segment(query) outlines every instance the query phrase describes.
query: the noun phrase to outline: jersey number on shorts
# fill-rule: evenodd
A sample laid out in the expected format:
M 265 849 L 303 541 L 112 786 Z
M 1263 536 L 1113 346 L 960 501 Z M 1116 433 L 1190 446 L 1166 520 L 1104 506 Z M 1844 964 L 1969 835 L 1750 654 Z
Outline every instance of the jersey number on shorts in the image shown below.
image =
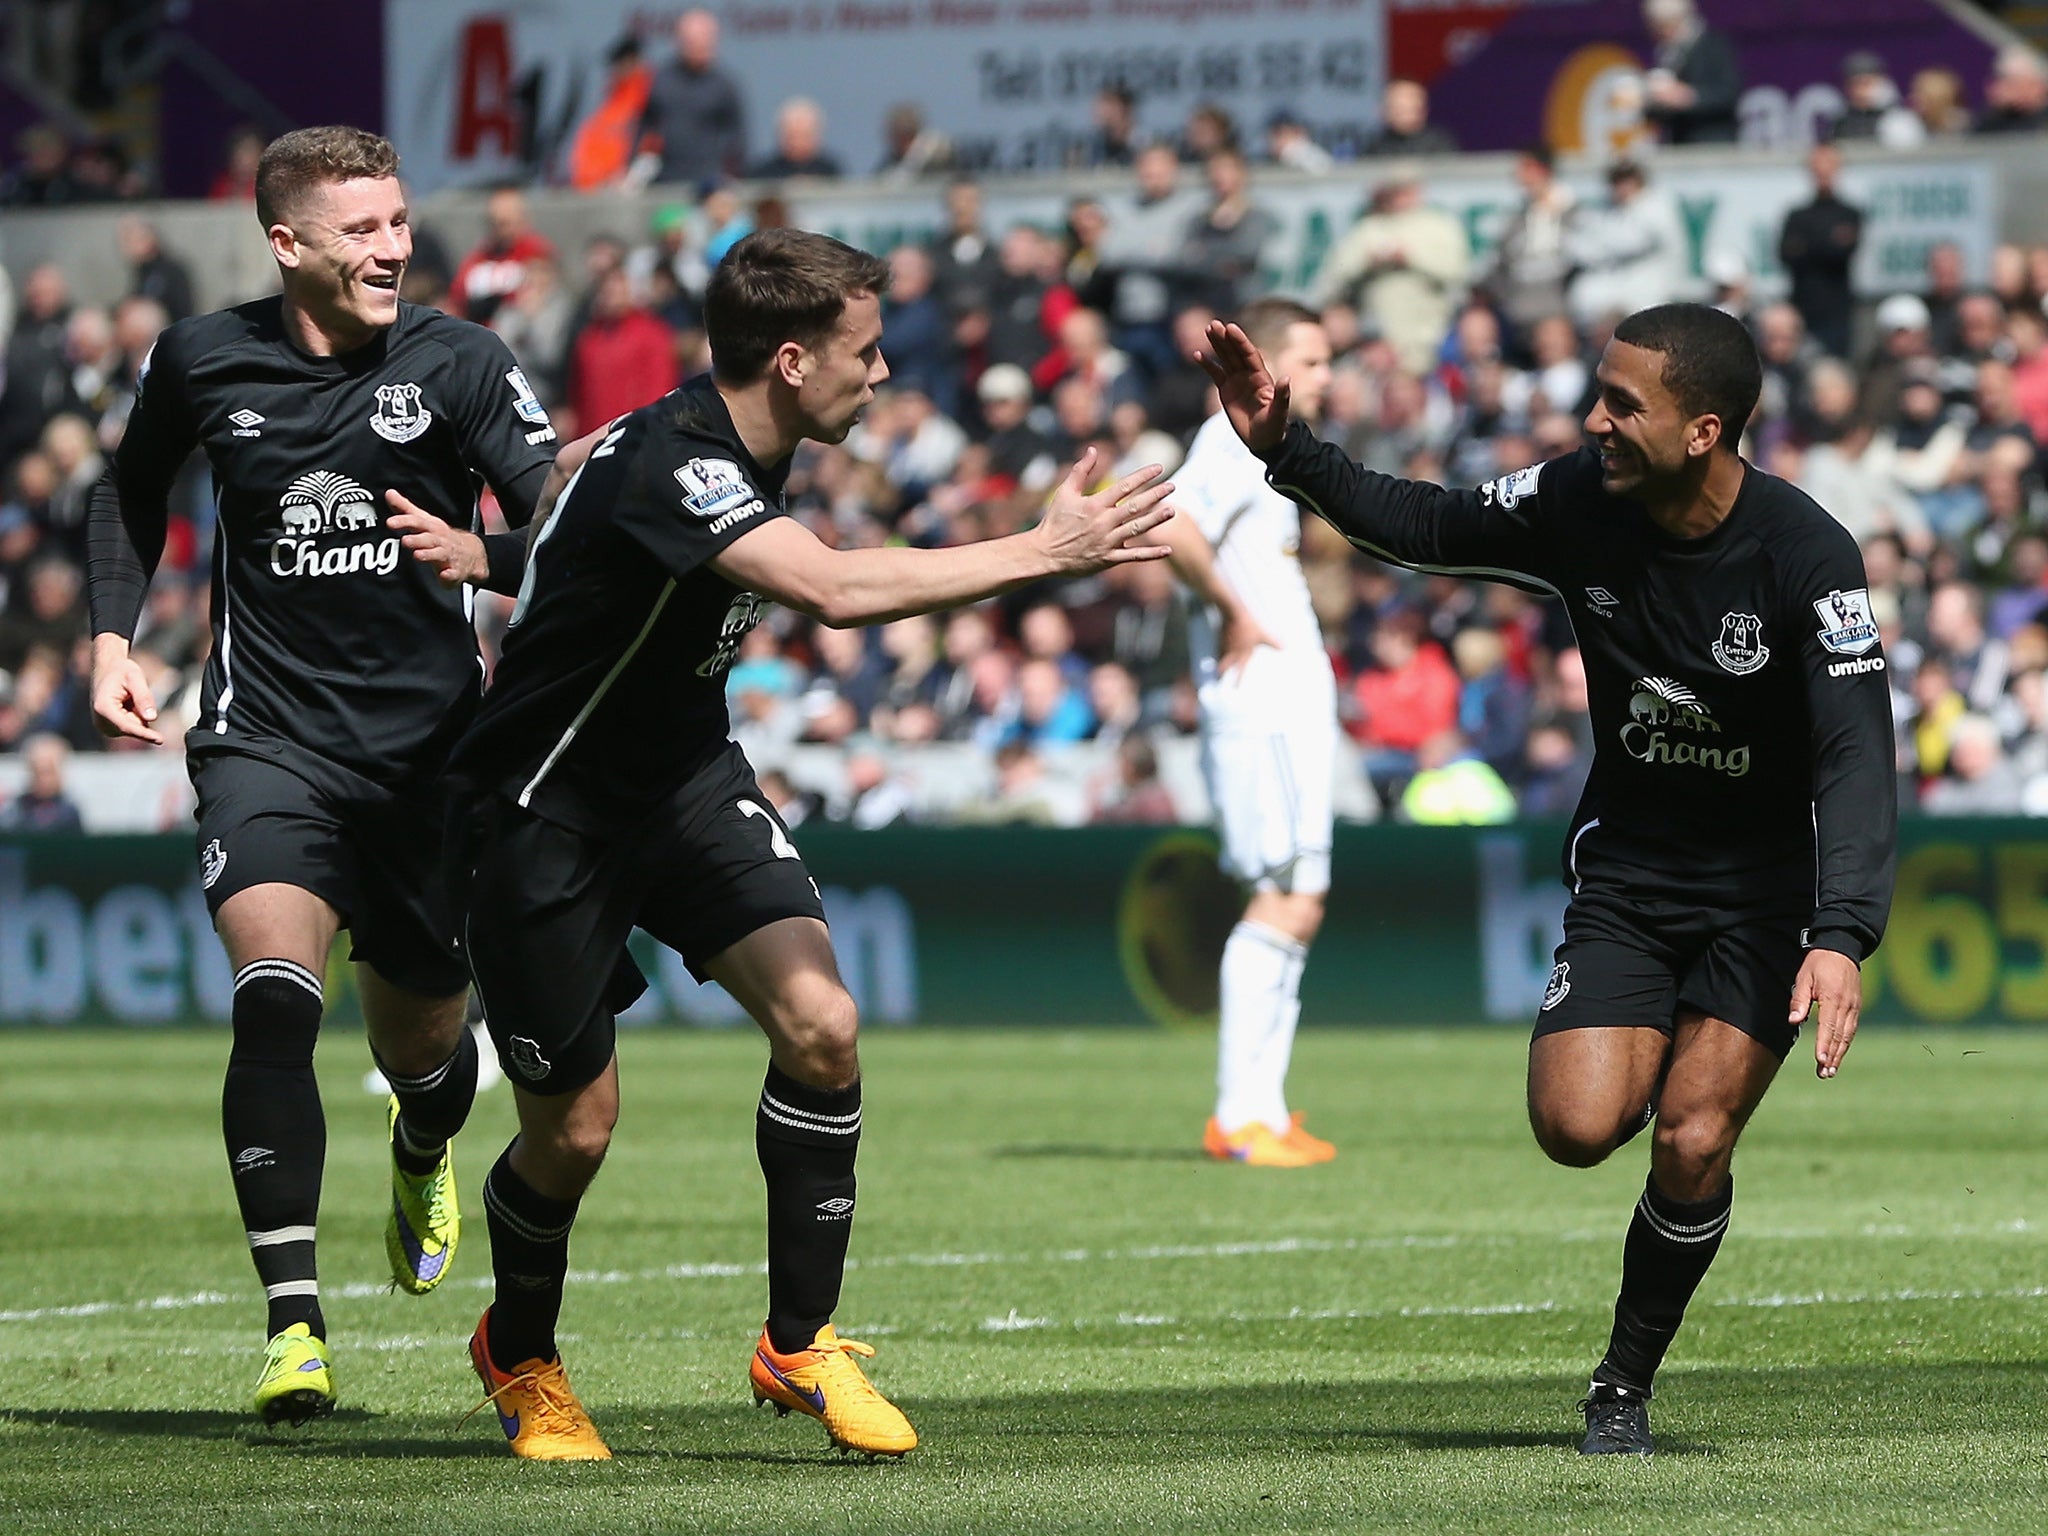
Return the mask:
M 799 859 L 798 852 L 775 817 L 756 802 L 746 799 L 741 799 L 735 803 L 744 816 L 761 818 L 767 823 L 770 833 L 771 850 L 777 858 Z

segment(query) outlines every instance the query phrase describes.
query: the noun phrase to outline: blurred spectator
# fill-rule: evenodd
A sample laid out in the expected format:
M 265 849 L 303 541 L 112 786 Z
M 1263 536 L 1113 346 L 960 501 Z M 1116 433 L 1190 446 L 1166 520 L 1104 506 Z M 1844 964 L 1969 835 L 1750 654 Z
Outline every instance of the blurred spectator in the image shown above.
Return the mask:
M 69 170 L 70 148 L 62 131 L 44 123 L 27 128 L 16 139 L 21 162 L 0 178 L 0 205 L 19 207 L 48 207 L 69 205 L 92 200 L 86 189 L 80 186 Z
M 1279 107 L 1267 120 L 1267 159 L 1276 166 L 1309 174 L 1325 174 L 1335 165 L 1334 157 L 1315 140 L 1305 123 L 1289 109 Z
M 598 283 L 591 317 L 572 344 L 568 397 L 576 422 L 590 429 L 650 402 L 677 386 L 678 372 L 673 335 L 662 321 L 634 302 L 629 279 L 621 267 L 607 272 Z
M 1457 153 L 1458 142 L 1448 130 L 1429 122 L 1429 100 L 1426 88 L 1419 81 L 1398 78 L 1388 81 L 1381 98 L 1381 126 L 1369 137 L 1363 152 L 1370 157 L 1398 157 Z
M 960 411 L 956 347 L 948 317 L 934 292 L 934 270 L 930 255 L 923 247 L 903 245 L 889 253 L 890 285 L 881 307 L 887 356 L 897 377 L 918 379 L 943 414 L 957 418 Z
M 1570 731 L 1556 724 L 1537 725 L 1527 737 L 1521 811 L 1527 818 L 1566 819 L 1576 810 L 1590 770 L 1590 754 L 1582 750 Z
M 223 167 L 214 179 L 208 195 L 211 201 L 254 202 L 257 169 L 268 138 L 259 130 L 247 124 L 235 129 L 228 140 Z
M 858 738 L 848 746 L 845 762 L 845 793 L 826 802 L 827 817 L 861 830 L 876 830 L 909 820 L 913 795 L 871 738 Z
M 1188 264 L 1186 240 L 1192 207 L 1179 188 L 1180 165 L 1172 147 L 1157 143 L 1140 151 L 1134 164 L 1135 197 L 1115 215 L 1103 239 L 1102 260 L 1113 275 L 1114 287 L 1109 309 L 1116 345 L 1126 351 L 1147 374 L 1173 364 L 1170 322 L 1175 301 L 1182 298 Z
M 1108 824 L 1171 825 L 1181 819 L 1172 797 L 1160 779 L 1157 753 L 1150 741 L 1141 734 L 1130 734 L 1118 741 L 1116 748 L 1114 789 L 1095 808 L 1092 821 Z
M 1044 489 L 1056 474 L 1052 442 L 1028 421 L 1034 392 L 1025 370 L 1012 364 L 997 364 L 984 371 L 976 389 L 988 435 L 986 439 L 991 471 L 1030 489 Z
M 1143 722 L 1143 703 L 1136 680 L 1127 669 L 1115 662 L 1102 662 L 1093 667 L 1088 674 L 1087 698 L 1096 722 L 1095 740 L 1111 746 L 1118 746 L 1140 728 Z
M 1517 807 L 1514 795 L 1494 768 L 1481 759 L 1456 729 L 1448 729 L 1425 741 L 1417 753 L 1417 771 L 1402 793 L 1398 807 L 1401 819 L 1419 825 L 1491 825 L 1514 820 Z
M 71 750 L 68 744 L 56 734 L 44 732 L 29 736 L 19 747 L 28 773 L 27 784 L 17 796 L 0 809 L 0 831 L 13 834 L 79 833 L 84 830 L 79 810 L 66 794 L 65 773 Z
M 719 24 L 710 11 L 696 9 L 685 12 L 675 25 L 676 56 L 653 77 L 641 126 L 642 150 L 652 157 L 651 179 L 662 184 L 680 184 L 695 187 L 740 173 L 747 159 L 744 99 L 734 79 L 717 64 Z
M 822 798 L 816 792 L 799 790 L 782 770 L 770 767 L 757 774 L 757 783 L 786 827 L 793 830 L 818 815 L 822 808 Z
M 1508 668 L 1506 642 L 1496 630 L 1476 626 L 1461 630 L 1453 637 L 1452 652 L 1461 681 L 1457 710 L 1457 727 L 1472 751 L 1504 779 L 1516 780 L 1521 777 L 1532 704 L 1530 686 Z
M 1376 625 L 1371 642 L 1373 668 L 1362 673 L 1353 685 L 1351 734 L 1364 746 L 1366 771 L 1386 804 L 1394 804 L 1417 766 L 1417 754 L 1423 743 L 1455 727 L 1460 680 L 1438 645 L 1425 641 L 1423 616 L 1405 609 Z
M 1280 228 L 1277 219 L 1251 199 L 1248 169 L 1243 155 L 1234 146 L 1217 149 L 1203 163 L 1212 198 L 1208 207 L 1189 222 L 1186 235 L 1188 266 L 1206 282 L 1202 302 L 1221 311 L 1233 311 L 1254 295 L 1263 252 Z
M 1979 134 L 2032 133 L 2048 125 L 2048 70 L 2039 54 L 2025 44 L 2013 43 L 1999 49 L 1994 62 L 1993 73 L 1985 88 L 1985 108 L 1974 125 Z
M 106 466 L 91 422 L 84 416 L 69 412 L 54 417 L 45 428 L 40 444 L 42 453 L 54 472 L 56 482 L 44 519 L 49 545 L 83 569 L 86 546 L 86 526 L 92 490 L 102 476 Z
M 1900 101 L 1899 92 L 1879 54 L 1868 50 L 1858 50 L 1845 57 L 1842 68 L 1845 109 L 1832 123 L 1831 138 L 1837 142 L 1875 142 L 1886 148 L 1912 148 L 1923 142 L 1927 135 L 1926 124 Z
M 1957 308 L 1968 290 L 1966 269 L 1962 250 L 1954 241 L 1936 242 L 1928 251 L 1925 286 L 1921 294 L 1930 311 L 1930 339 L 1936 352 L 1944 354 L 1954 349 L 1957 333 Z
M 1093 131 L 1074 145 L 1074 163 L 1083 168 L 1133 166 L 1139 149 L 1135 94 L 1123 84 L 1110 83 L 1097 90 L 1091 105 Z
M 900 182 L 944 174 L 954 167 L 954 150 L 950 140 L 925 122 L 923 110 L 916 102 L 904 101 L 890 107 L 883 118 L 884 152 L 875 173 L 884 180 Z
M 985 225 L 980 186 L 970 178 L 958 177 L 947 184 L 944 197 L 946 228 L 926 246 L 933 265 L 935 294 L 940 302 L 956 315 L 963 310 L 988 303 L 988 294 L 998 271 L 997 248 Z
M 1645 117 L 1659 129 L 1665 142 L 1673 144 L 1732 143 L 1738 138 L 1738 103 L 1744 84 L 1735 48 L 1725 35 L 1706 26 L 1692 0 L 1644 0 L 1643 17 L 1655 47 L 1655 63 L 1644 82 Z
M 1863 364 L 1860 409 L 1863 420 L 1885 422 L 1897 413 L 1899 395 L 1906 370 L 1918 360 L 1932 360 L 1931 317 L 1924 301 L 1913 293 L 1892 294 L 1878 305 L 1873 318 L 1879 344 Z
M 1095 722 L 1084 692 L 1075 684 L 1057 659 L 1031 655 L 1016 670 L 1017 707 L 1005 739 L 1022 740 L 1040 748 L 1085 740 L 1094 733 Z
M 824 119 L 821 108 L 810 98 L 796 97 L 784 102 L 777 112 L 775 146 L 772 153 L 752 166 L 749 174 L 760 179 L 812 178 L 835 179 L 843 174 L 838 160 L 823 147 Z
M 132 269 L 131 294 L 156 300 L 173 322 L 189 317 L 195 310 L 191 278 L 184 263 L 164 250 L 156 226 L 140 218 L 131 216 L 119 220 L 116 232 L 120 251 Z
M 1514 175 L 1523 195 L 1503 230 L 1491 264 L 1480 285 L 1494 297 L 1513 332 L 1516 347 L 1526 347 L 1536 323 L 1565 311 L 1566 285 L 1572 270 L 1568 244 L 1578 209 L 1575 197 L 1555 176 L 1553 154 L 1547 146 L 1539 144 L 1524 149 L 1515 158 Z
M 554 259 L 554 246 L 534 229 L 526 195 L 516 187 L 501 186 L 491 191 L 486 202 L 487 231 L 482 241 L 461 262 L 452 279 L 450 298 L 460 316 L 480 324 L 489 324 L 501 305 L 515 298 L 526 278 L 528 263 L 540 258 Z
M 35 442 L 49 419 L 72 404 L 69 363 L 66 352 L 71 303 L 68 283 L 60 267 L 46 263 L 31 270 L 23 283 L 20 308 L 6 354 L 0 405 L 0 459 L 11 458 Z
M 1206 164 L 1213 155 L 1225 151 L 1242 152 L 1237 125 L 1230 113 L 1217 102 L 1202 102 L 1191 111 L 1179 141 L 1179 156 L 1187 164 Z
M 1664 189 L 1651 186 L 1645 169 L 1635 160 L 1615 161 L 1607 170 L 1608 198 L 1604 204 L 1587 209 L 1571 231 L 1568 246 L 1576 272 L 1569 286 L 1571 313 L 1585 327 L 1678 297 L 1685 289 L 1686 240 L 1677 205 Z
M 2004 754 L 1997 725 L 1984 715 L 1972 713 L 1955 720 L 1952 730 L 1948 764 L 1949 775 L 1930 784 L 1922 799 L 1922 808 L 1930 815 L 1944 816 L 1965 815 L 1982 816 L 2013 815 L 2020 811 L 2024 785 Z
M 1016 224 L 1005 233 L 998 251 L 996 266 L 977 302 L 984 306 L 983 359 L 989 364 L 1010 363 L 1035 374 L 1052 349 L 1057 326 L 1073 302 L 1072 294 L 1048 272 L 1047 238 L 1026 224 Z
M 1779 240 L 1779 257 L 1791 281 L 1791 301 L 1798 310 L 1810 335 L 1826 350 L 1837 357 L 1848 356 L 1854 301 L 1851 267 L 1863 233 L 1862 211 L 1842 199 L 1836 192 L 1842 154 L 1832 143 L 1822 143 L 1811 149 L 1807 161 L 1814 188 L 1812 200 L 1791 210 L 1785 217 Z
M 516 292 L 496 309 L 490 325 L 504 340 L 543 405 L 551 409 L 562 400 L 576 320 L 573 301 L 561 284 L 558 264 L 552 255 L 536 255 L 525 263 L 523 280 Z
M 601 100 L 577 128 L 569 146 L 567 164 L 569 185 L 582 192 L 615 184 L 625 177 L 633 161 L 642 122 L 646 116 L 654 73 L 645 61 L 639 39 L 629 32 L 608 50 Z
M 75 644 L 84 637 L 86 619 L 80 568 L 59 555 L 43 555 L 29 567 L 24 580 L 26 602 L 10 601 L 5 613 L 0 615 L 0 669 L 18 673 L 32 651 L 45 650 L 60 658 L 69 656 Z
M 1969 132 L 1973 125 L 1964 97 L 1962 80 L 1951 70 L 1939 67 L 1919 69 L 1913 76 L 1908 91 L 1908 105 L 1919 121 L 1925 138 L 1942 138 L 1959 136 Z
M 1425 204 L 1420 167 L 1402 162 L 1386 169 L 1367 213 L 1337 243 L 1322 271 L 1315 303 L 1354 302 L 1362 319 L 1393 347 L 1403 370 L 1419 376 L 1433 367 L 1466 278 L 1471 248 L 1462 224 L 1448 212 Z
M 1988 634 L 1984 624 L 1984 596 L 1980 588 L 1959 580 L 1944 582 L 1931 594 L 1926 620 L 1930 659 L 1944 663 L 1953 686 L 1973 712 L 1989 713 L 2005 689 L 2009 678 L 2007 643 Z
M 1085 818 L 1085 804 L 1076 790 L 1053 781 L 1049 774 L 1044 756 L 1027 741 L 1015 739 L 997 748 L 994 754 L 995 782 L 991 795 L 961 808 L 961 819 L 972 822 L 1067 826 L 1079 825 Z

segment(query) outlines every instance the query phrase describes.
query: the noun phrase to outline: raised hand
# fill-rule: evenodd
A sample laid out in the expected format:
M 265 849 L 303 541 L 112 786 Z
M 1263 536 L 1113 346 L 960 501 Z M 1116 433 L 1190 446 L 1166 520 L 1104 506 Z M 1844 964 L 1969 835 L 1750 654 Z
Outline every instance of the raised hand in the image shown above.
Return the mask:
M 1205 330 L 1211 351 L 1196 358 L 1217 387 L 1222 407 L 1238 436 L 1256 453 L 1276 447 L 1285 434 L 1288 418 L 1289 382 L 1274 379 L 1261 352 L 1238 325 L 1213 320 Z
M 1166 545 L 1133 543 L 1174 516 L 1163 503 L 1174 487 L 1162 478 L 1161 466 L 1149 465 L 1090 495 L 1085 489 L 1098 461 L 1095 449 L 1084 451 L 1058 489 L 1035 533 L 1064 574 L 1086 574 L 1117 563 L 1164 558 L 1171 552 Z

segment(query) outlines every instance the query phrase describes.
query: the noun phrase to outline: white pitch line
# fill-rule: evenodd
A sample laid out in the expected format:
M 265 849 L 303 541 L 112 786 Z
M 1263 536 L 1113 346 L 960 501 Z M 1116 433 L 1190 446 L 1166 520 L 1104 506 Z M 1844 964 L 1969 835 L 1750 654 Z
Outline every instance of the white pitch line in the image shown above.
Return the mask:
M 1012 1267 L 1104 1263 L 1160 1262 L 1335 1253 L 1440 1250 L 1461 1247 L 1501 1247 L 1530 1242 L 1617 1242 L 1620 1231 L 1585 1231 L 1550 1234 L 1410 1234 L 1342 1239 L 1295 1238 L 1096 1249 L 1074 1248 L 1029 1254 L 987 1252 L 890 1255 L 846 1261 L 847 1271 L 899 1268 Z M 210 1290 L 124 1302 L 108 1300 L 0 1311 L 0 1324 L 236 1305 L 252 1298 Z M 1945 1238 L 2032 1234 L 2039 1229 L 2022 1218 L 1980 1227 L 1954 1227 L 1940 1233 L 1916 1233 L 1907 1227 L 1868 1225 L 1853 1233 L 1815 1228 L 1735 1232 L 1744 1241 L 1806 1241 L 1847 1236 Z M 659 1280 L 748 1278 L 766 1275 L 766 1264 L 700 1262 L 634 1271 L 571 1272 L 569 1280 L 578 1286 L 645 1283 Z M 322 1288 L 325 1299 L 366 1299 L 390 1293 L 389 1283 L 350 1282 Z M 1870 1293 L 1896 1300 L 1929 1299 L 1958 1300 L 2009 1293 Z M 1815 1294 L 1815 1298 L 1785 1297 L 1760 1299 L 1751 1305 L 1810 1305 L 1851 1298 Z M 442 1289 L 488 1289 L 494 1282 L 487 1276 L 446 1281 Z M 1356 1315 L 1432 1315 L 1421 1313 Z

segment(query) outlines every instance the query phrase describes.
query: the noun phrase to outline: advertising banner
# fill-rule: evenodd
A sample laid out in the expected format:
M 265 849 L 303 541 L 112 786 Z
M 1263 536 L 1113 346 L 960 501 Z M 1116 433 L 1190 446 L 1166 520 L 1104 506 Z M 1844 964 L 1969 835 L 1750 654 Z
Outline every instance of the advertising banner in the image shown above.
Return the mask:
M 1059 169 L 1090 128 L 1091 99 L 1106 84 L 1132 88 L 1146 135 L 1177 132 L 1194 105 L 1214 101 L 1253 126 L 1282 105 L 1356 143 L 1374 122 L 1384 73 L 1382 0 L 712 0 L 722 35 L 719 65 L 734 76 L 745 103 L 750 156 L 764 158 L 772 151 L 775 109 L 788 97 L 808 96 L 824 110 L 827 146 L 849 175 L 871 174 L 881 157 L 883 116 L 896 102 L 915 102 L 931 125 L 951 137 L 964 164 L 977 170 Z M 392 0 L 384 40 L 387 126 L 419 191 L 518 173 L 527 132 L 543 148 L 561 143 L 601 96 L 605 53 L 625 33 L 642 36 L 650 63 L 666 64 L 673 55 L 672 25 L 686 6 L 600 0 Z
M 1218 956 L 1239 910 L 1238 892 L 1217 872 L 1210 834 L 1179 828 L 854 830 L 799 828 L 797 839 L 822 888 L 843 973 L 868 1025 L 1211 1026 Z M 1531 1020 L 1541 997 L 1567 896 L 1558 876 L 1561 826 L 1519 825 L 1494 828 L 1340 827 L 1328 919 L 1305 974 L 1302 1017 L 1312 1025 L 1450 1025 Z M 0 1027 L 224 1024 L 231 1004 L 231 973 L 207 919 L 190 838 L 33 838 L 0 843 Z M 1865 970 L 1866 1018 L 1887 1023 L 2048 1022 L 2048 827 L 2036 822 L 1911 820 L 1904 827 L 1897 893 L 1885 946 Z M 721 989 L 697 986 L 676 957 L 640 936 L 634 948 L 651 987 L 625 1024 L 737 1027 L 747 1022 Z M 357 1017 L 344 940 L 329 973 L 329 1022 L 348 1026 Z

